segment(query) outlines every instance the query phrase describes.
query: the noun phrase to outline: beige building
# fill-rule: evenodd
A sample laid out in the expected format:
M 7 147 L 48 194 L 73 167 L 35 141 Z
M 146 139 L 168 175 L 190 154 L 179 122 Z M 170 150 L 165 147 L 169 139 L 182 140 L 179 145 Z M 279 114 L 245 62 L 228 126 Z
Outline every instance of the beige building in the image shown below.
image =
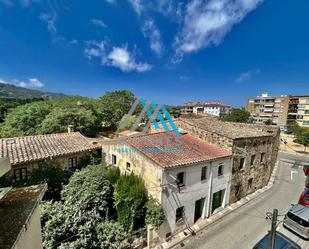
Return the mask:
M 299 97 L 299 100 L 297 114 L 297 122 L 299 126 L 304 127 L 309 127 L 309 96 L 305 96 L 303 97 Z
M 229 202 L 230 191 L 231 165 L 231 153 L 208 143 L 196 137 L 186 134 L 177 137 L 171 133 L 160 132 L 154 134 L 136 135 L 103 143 L 102 149 L 106 156 L 106 161 L 110 164 L 119 167 L 122 174 L 134 174 L 140 176 L 144 181 L 148 194 L 158 200 L 164 211 L 166 219 L 164 223 L 159 229 L 160 239 L 168 238 L 173 233 L 195 223 L 196 221 L 210 216 L 216 210 L 226 206 Z
M 269 96 L 268 93 L 262 93 L 261 96 L 257 96 L 256 98 L 249 98 L 247 105 L 247 110 L 251 115 L 253 117 L 254 123 L 261 124 L 270 121 L 274 124 L 281 126 L 286 126 L 288 117 L 289 101 L 289 96 Z
M 233 161 L 230 196 L 230 203 L 233 203 L 258 189 L 266 186 L 276 162 L 279 148 L 280 138 L 280 132 L 278 127 L 265 125 L 238 123 L 227 122 L 221 121 L 215 118 L 196 115 L 184 115 L 174 121 L 179 130 L 200 138 L 205 141 L 231 152 L 233 156 Z M 152 133 L 158 131 L 152 127 Z
M 43 249 L 42 242 L 40 218 L 39 202 L 40 202 L 46 190 L 47 185 L 40 185 L 21 188 L 4 188 L 0 189 L 0 249 Z
M 55 165 L 67 170 L 76 168 L 81 160 L 92 153 L 100 153 L 101 147 L 98 143 L 85 137 L 78 132 L 68 132 L 70 133 L 65 133 L 42 135 L 8 138 L 0 139 L 0 158 L 5 158 L 9 160 L 11 168 L 11 174 L 14 181 L 25 180 L 33 168 L 37 168 L 46 163 L 51 162 Z
M 309 96 L 270 96 L 266 93 L 263 93 L 262 95 L 255 98 L 249 98 L 247 105 L 247 110 L 251 115 L 253 117 L 254 123 L 262 124 L 269 120 L 271 120 L 273 124 L 279 125 L 282 129 L 287 125 L 293 122 L 297 122 L 301 126 L 308 126 L 308 120 L 306 117 L 308 108 L 309 110 L 309 104 L 305 104 L 309 98 Z

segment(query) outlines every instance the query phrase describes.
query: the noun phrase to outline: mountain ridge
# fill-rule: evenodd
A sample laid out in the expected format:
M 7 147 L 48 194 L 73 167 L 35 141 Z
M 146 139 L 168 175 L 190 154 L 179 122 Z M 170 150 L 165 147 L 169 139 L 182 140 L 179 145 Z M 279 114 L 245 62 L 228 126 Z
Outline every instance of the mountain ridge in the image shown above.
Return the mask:
M 0 98 L 6 98 L 29 99 L 34 98 L 53 99 L 62 98 L 68 96 L 62 93 L 55 93 L 46 91 L 42 91 L 34 89 L 26 88 L 17 86 L 12 84 L 2 83 L 0 81 Z

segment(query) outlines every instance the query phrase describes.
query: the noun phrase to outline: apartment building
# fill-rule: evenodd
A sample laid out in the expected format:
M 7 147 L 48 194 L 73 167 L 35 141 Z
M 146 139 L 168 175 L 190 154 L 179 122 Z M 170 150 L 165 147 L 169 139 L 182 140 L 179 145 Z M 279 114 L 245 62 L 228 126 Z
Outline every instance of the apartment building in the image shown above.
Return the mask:
M 140 176 L 144 181 L 148 194 L 158 200 L 164 211 L 166 219 L 164 223 L 159 229 L 160 239 L 168 238 L 172 233 L 183 229 L 190 225 L 194 224 L 197 220 L 208 217 L 216 210 L 226 206 L 229 202 L 230 191 L 231 165 L 231 153 L 208 143 L 196 137 L 186 134 L 177 137 L 171 133 L 160 132 L 158 133 L 142 135 L 135 135 L 125 138 L 110 141 L 102 143 L 102 150 L 106 155 L 106 161 L 110 164 L 119 167 L 122 174 L 134 174 Z
M 247 105 L 247 111 L 250 112 L 252 117 L 253 117 L 254 123 L 262 124 L 269 120 L 274 124 L 279 126 L 283 128 L 287 125 L 292 122 L 297 122 L 301 126 L 308 127 L 307 111 L 309 107 L 307 103 L 309 96 L 270 96 L 266 93 L 263 93 L 262 95 L 255 98 L 249 98 Z
M 309 96 L 302 96 L 304 97 L 299 97 L 298 105 L 297 116 L 297 122 L 299 126 L 304 127 L 309 127 Z
M 188 103 L 183 106 L 181 110 L 181 113 L 184 114 L 192 114 L 190 113 L 199 114 L 206 114 L 222 118 L 229 114 L 232 109 L 232 106 L 217 102 L 203 103 L 198 103 L 200 102 L 196 103 Z
M 249 98 L 247 105 L 247 111 L 250 112 L 252 117 L 253 117 L 254 123 L 261 124 L 270 121 L 274 124 L 281 126 L 285 126 L 287 123 L 289 103 L 289 96 L 269 96 L 268 93 L 263 93 L 255 98 Z

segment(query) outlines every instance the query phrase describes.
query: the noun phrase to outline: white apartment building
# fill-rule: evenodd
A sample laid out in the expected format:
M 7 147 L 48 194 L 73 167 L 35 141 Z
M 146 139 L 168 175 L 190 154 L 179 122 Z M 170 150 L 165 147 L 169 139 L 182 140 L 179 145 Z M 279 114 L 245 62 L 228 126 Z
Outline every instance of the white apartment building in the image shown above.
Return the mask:
M 177 138 L 170 133 L 161 132 L 144 135 L 136 135 L 123 139 L 118 139 L 108 142 L 104 142 L 102 149 L 106 156 L 107 163 L 119 167 L 122 173 L 133 173 L 141 177 L 144 181 L 148 194 L 158 200 L 164 211 L 166 219 L 164 223 L 159 230 L 160 239 L 168 238 L 173 233 L 183 229 L 199 220 L 210 216 L 214 211 L 226 206 L 229 202 L 232 165 L 231 153 L 188 134 L 184 134 Z
M 228 105 L 221 103 L 216 102 L 212 102 L 210 103 L 193 103 L 185 104 L 182 109 L 182 113 L 185 114 L 193 113 L 196 114 L 207 114 L 213 116 L 219 117 L 223 117 L 230 113 L 230 112 L 232 109 L 232 107 Z

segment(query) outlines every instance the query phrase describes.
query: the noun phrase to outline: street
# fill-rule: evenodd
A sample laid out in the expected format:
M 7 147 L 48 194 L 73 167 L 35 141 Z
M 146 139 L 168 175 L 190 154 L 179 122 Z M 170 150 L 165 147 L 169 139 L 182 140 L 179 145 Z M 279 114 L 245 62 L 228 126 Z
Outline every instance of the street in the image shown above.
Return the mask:
M 279 162 L 279 166 L 274 186 L 256 199 L 241 207 L 220 220 L 210 227 L 198 233 L 193 237 L 186 240 L 182 245 L 179 245 L 175 248 L 194 249 L 251 249 L 267 232 L 270 228 L 270 221 L 266 219 L 266 212 L 272 212 L 275 208 L 279 210 L 279 215 L 278 219 L 282 221 L 286 213 L 292 204 L 296 204 L 305 185 L 305 177 L 302 168 L 299 164 L 302 162 L 309 162 L 309 158 L 304 156 L 292 155 L 280 152 L 278 158 Z M 309 242 L 302 239 L 289 231 L 282 226 L 281 221 L 278 230 L 293 240 L 303 248 L 309 248 Z

